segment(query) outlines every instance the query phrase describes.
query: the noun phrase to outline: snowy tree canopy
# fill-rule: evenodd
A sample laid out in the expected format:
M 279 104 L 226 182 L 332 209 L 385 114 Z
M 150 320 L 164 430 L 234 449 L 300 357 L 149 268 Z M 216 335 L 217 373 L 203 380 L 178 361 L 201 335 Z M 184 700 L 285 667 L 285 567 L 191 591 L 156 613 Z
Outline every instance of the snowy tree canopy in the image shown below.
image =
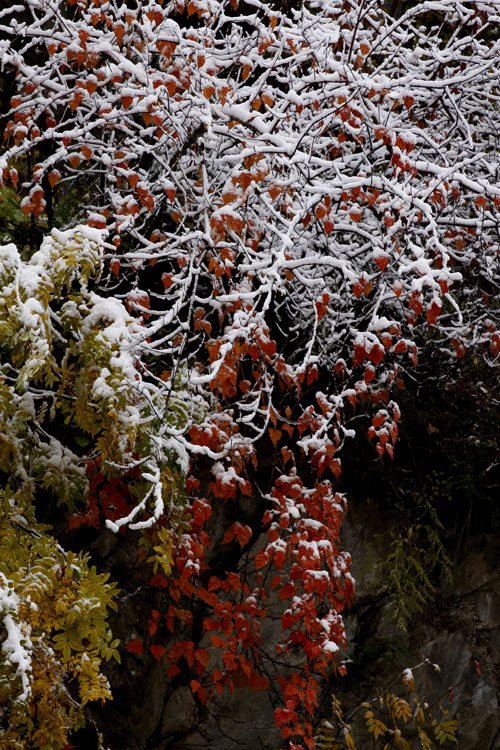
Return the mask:
M 498 302 L 498 89 L 500 57 L 497 4 L 440 0 L 415 4 L 395 19 L 381 3 L 332 0 L 278 2 L 207 0 L 174 1 L 27 0 L 0 11 L 0 51 L 6 90 L 11 92 L 0 165 L 5 195 L 15 195 L 24 218 L 46 236 L 39 248 L 6 244 L 0 249 L 2 366 L 2 422 L 7 441 L 3 472 L 14 466 L 5 492 L 22 493 L 28 507 L 37 502 L 34 483 L 52 493 L 71 510 L 70 529 L 99 525 L 95 496 L 111 483 L 122 502 L 101 508 L 108 529 L 147 529 L 172 602 L 201 600 L 210 611 L 231 602 L 231 614 L 206 617 L 204 628 L 227 655 L 223 670 L 210 671 L 204 649 L 193 650 L 191 689 L 203 703 L 243 674 L 243 683 L 263 690 L 276 685 L 284 697 L 275 719 L 289 748 L 313 747 L 311 722 L 320 675 L 334 662 L 344 637 L 341 612 L 351 597 L 350 557 L 336 546 L 345 503 L 341 490 L 341 452 L 363 413 L 378 456 L 393 456 L 400 416 L 397 392 L 422 356 L 432 351 L 450 374 L 456 360 L 470 353 L 496 368 L 500 352 Z M 210 539 L 206 526 L 215 502 L 236 503 L 243 496 L 255 496 L 260 523 L 235 521 L 221 541 L 255 551 L 253 579 L 237 568 L 208 580 Z M 274 569 L 279 598 L 286 602 L 280 651 L 291 670 L 297 647 L 308 668 L 293 681 L 269 675 L 257 656 L 267 593 L 261 571 Z M 30 686 L 24 655 L 5 646 L 6 660 L 17 664 L 25 700 Z M 18 597 L 5 577 L 4 613 L 16 610 Z M 187 650 L 161 647 L 174 672 Z M 273 453 L 273 471 L 261 469 L 265 451 Z M 268 533 L 264 547 L 254 546 L 263 528 Z M 201 466 L 211 479 L 200 484 Z M 60 438 L 61 424 L 71 437 Z

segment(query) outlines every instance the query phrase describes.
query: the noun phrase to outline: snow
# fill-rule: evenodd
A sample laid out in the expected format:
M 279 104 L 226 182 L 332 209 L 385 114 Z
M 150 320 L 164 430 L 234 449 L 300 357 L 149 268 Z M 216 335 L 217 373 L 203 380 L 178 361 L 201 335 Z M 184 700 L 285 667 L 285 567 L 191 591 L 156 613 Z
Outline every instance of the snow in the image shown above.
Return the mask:
M 18 596 L 10 586 L 4 574 L 0 572 L 0 616 L 6 631 L 6 637 L 2 644 L 2 650 L 11 664 L 16 667 L 15 675 L 21 679 L 22 691 L 16 700 L 25 701 L 30 697 L 31 689 L 29 680 L 32 668 L 31 663 L 31 651 L 33 647 L 30 638 L 30 630 L 28 625 L 19 622 L 18 614 L 20 603 Z
M 43 317 L 46 312 L 40 302 L 32 296 L 25 301 L 21 308 L 21 318 L 25 327 L 28 329 L 34 329 L 39 326 Z

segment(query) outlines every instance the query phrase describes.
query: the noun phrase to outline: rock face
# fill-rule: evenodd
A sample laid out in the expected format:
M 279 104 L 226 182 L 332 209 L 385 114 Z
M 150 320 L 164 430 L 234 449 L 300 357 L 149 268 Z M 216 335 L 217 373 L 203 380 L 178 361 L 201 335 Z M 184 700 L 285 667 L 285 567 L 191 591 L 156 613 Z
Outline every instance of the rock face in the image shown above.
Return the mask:
M 318 709 L 318 716 L 328 716 L 330 689 L 342 700 L 347 721 L 351 712 L 359 712 L 360 702 L 374 698 L 377 686 L 405 695 L 400 679 L 402 669 L 414 666 L 426 660 L 441 667 L 439 673 L 431 666 L 416 673 L 419 693 L 431 706 L 440 704 L 459 720 L 458 747 L 467 750 L 500 750 L 500 720 L 499 699 L 500 677 L 500 550 L 496 534 L 480 532 L 469 534 L 456 562 L 453 583 L 442 580 L 437 588 L 436 600 L 403 632 L 392 618 L 390 598 L 384 593 L 384 581 L 377 578 L 377 548 L 373 537 L 384 532 L 384 525 L 366 504 L 352 502 L 343 529 L 343 543 L 352 553 L 357 592 L 352 608 L 345 618 L 349 639 L 348 654 L 352 660 L 348 676 L 334 680 L 324 691 L 324 704 Z M 232 695 L 226 691 L 208 710 L 196 702 L 188 688 L 169 680 L 164 663 L 151 663 L 142 655 L 127 655 L 122 667 L 113 667 L 110 677 L 114 686 L 115 699 L 99 718 L 99 724 L 106 728 L 106 747 L 115 750 L 282 750 L 281 740 L 273 722 L 273 708 L 267 695 L 258 691 L 238 690 Z M 130 629 L 138 618 L 140 598 L 131 606 L 129 618 L 120 618 L 117 635 L 129 640 Z M 267 642 L 280 639 L 281 627 L 277 602 L 276 616 L 267 621 L 264 635 Z M 371 741 L 364 735 L 363 721 L 352 719 L 358 750 L 369 750 Z M 411 739 L 411 748 L 421 747 L 416 739 Z
M 376 695 L 375 686 L 391 688 L 394 684 L 403 696 L 404 690 L 399 679 L 402 669 L 427 661 L 439 665 L 440 671 L 426 670 L 419 686 L 420 693 L 430 705 L 440 704 L 459 720 L 458 746 L 467 750 L 500 750 L 500 574 L 500 550 L 497 534 L 477 533 L 469 535 L 456 564 L 452 582 L 442 580 L 436 589 L 436 601 L 422 613 L 418 620 L 410 623 L 406 633 L 396 626 L 391 616 L 391 602 L 382 594 L 384 582 L 372 575 L 377 561 L 373 554 L 373 534 L 381 532 L 380 526 L 374 528 L 373 515 L 360 505 L 351 504 L 344 528 L 344 542 L 352 552 L 357 595 L 354 605 L 346 620 L 350 639 L 349 648 L 353 661 L 353 676 L 335 689 L 346 705 L 352 709 Z M 353 679 L 357 679 L 355 689 L 348 688 Z M 361 748 L 370 747 L 369 742 Z

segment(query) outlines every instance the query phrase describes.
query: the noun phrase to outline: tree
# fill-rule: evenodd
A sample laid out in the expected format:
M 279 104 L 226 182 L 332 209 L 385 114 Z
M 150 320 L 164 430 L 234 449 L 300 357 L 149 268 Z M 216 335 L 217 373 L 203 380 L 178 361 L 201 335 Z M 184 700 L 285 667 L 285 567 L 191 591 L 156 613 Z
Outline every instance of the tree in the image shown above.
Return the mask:
M 0 736 L 0 747 L 48 747 L 58 750 L 67 744 L 67 733 L 83 722 L 83 708 L 88 701 L 111 699 L 108 681 L 101 671 L 101 661 L 120 657 L 107 622 L 108 608 L 115 609 L 116 584 L 107 583 L 110 574 L 98 574 L 86 555 L 64 551 L 37 517 L 51 498 L 75 511 L 69 520 L 69 528 L 101 525 L 101 515 L 116 532 L 124 522 L 131 523 L 137 511 L 148 509 L 149 519 L 132 523 L 133 528 L 146 528 L 163 515 L 163 494 L 168 494 L 171 514 L 180 506 L 182 497 L 175 484 L 185 454 L 161 436 L 166 427 L 177 430 L 187 416 L 180 389 L 168 402 L 143 379 L 136 364 L 142 333 L 121 302 L 104 298 L 89 289 L 89 281 L 96 283 L 102 268 L 103 232 L 84 226 L 64 232 L 54 230 L 28 262 L 23 262 L 13 243 L 0 248 L 2 367 L 0 385 L 0 470 L 2 478 L 0 520 L 2 542 L 0 570 L 2 626 L 5 633 L 0 674 L 0 691 L 3 708 Z M 167 537 L 153 555 L 159 563 L 170 561 Z M 65 679 L 75 679 L 79 693 L 71 692 Z
M 101 442 L 89 422 L 81 423 L 84 438 L 93 441 L 84 459 L 99 458 L 108 469 L 133 470 L 144 460 L 143 485 L 130 501 L 134 508 L 106 521 L 114 531 L 142 513 L 138 526 L 160 519 L 174 544 L 175 574 L 151 579 L 165 592 L 167 628 L 173 631 L 195 601 L 204 613 L 202 632 L 155 654 L 170 659 L 172 679 L 186 680 L 201 703 L 234 683 L 283 692 L 274 716 L 288 747 L 312 747 L 317 678 L 333 663 L 344 636 L 341 612 L 351 597 L 350 557 L 337 546 L 345 500 L 340 491 L 340 453 L 363 415 L 379 456 L 393 455 L 400 415 L 396 394 L 422 353 L 437 352 L 446 377 L 453 377 L 453 361 L 469 352 L 493 368 L 499 361 L 497 244 L 500 198 L 496 170 L 498 47 L 493 3 L 447 0 L 411 7 L 395 21 L 379 3 L 327 1 L 292 3 L 183 0 L 116 3 L 25 0 L 23 14 L 16 8 L 2 11 L 3 63 L 14 89 L 1 162 L 4 184 L 18 188 L 21 211 L 41 228 L 80 221 L 103 233 L 105 272 L 92 278 L 96 294 L 128 316 L 137 358 L 125 375 L 123 409 L 138 389 L 147 415 L 138 459 L 128 453 L 123 467 L 107 450 L 108 416 L 100 415 Z M 265 615 L 270 588 L 285 604 L 279 660 L 287 665 L 274 674 L 275 655 L 260 656 L 259 622 Z M 229 553 L 216 561 L 207 528 L 214 503 L 224 503 L 233 517 L 221 539 Z M 173 455 L 182 457 L 175 467 L 186 479 L 187 506 L 184 517 L 171 499 Z M 107 362 L 109 339 L 102 354 L 104 403 L 120 389 Z M 223 669 L 208 670 L 207 643 L 221 649 Z M 253 512 L 241 517 L 241 497 L 255 497 Z M 254 547 L 254 572 L 237 553 Z M 261 550 L 255 546 L 263 528 L 269 539 Z

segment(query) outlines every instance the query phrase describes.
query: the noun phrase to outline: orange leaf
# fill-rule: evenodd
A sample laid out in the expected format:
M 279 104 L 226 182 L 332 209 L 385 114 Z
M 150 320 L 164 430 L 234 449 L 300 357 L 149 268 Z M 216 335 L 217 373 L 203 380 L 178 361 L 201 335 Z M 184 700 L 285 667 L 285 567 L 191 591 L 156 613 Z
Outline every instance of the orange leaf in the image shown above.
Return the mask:
M 270 555 L 266 548 L 256 555 L 255 559 L 255 563 L 256 571 L 264 567 L 269 563 Z
M 239 175 L 239 182 L 243 190 L 245 190 L 248 188 L 252 181 L 252 176 L 249 172 L 244 172 Z
M 248 525 L 244 525 L 237 521 L 235 525 L 235 536 L 239 543 L 242 549 L 249 541 L 252 536 L 252 529 Z
M 277 429 L 270 428 L 269 430 L 269 434 L 272 442 L 275 447 L 282 436 L 282 431 Z
M 375 258 L 375 261 L 381 271 L 385 270 L 389 262 L 389 256 L 385 255 L 380 255 Z
M 280 195 L 283 189 L 282 187 L 276 186 L 271 186 L 268 191 L 271 198 L 274 200 Z
M 48 178 L 51 188 L 54 188 L 56 184 L 60 181 L 61 177 L 61 173 L 57 170 L 53 170 L 49 173 Z
M 331 471 L 337 479 L 340 477 L 341 471 L 341 464 L 340 460 L 335 458 L 335 459 L 330 460 L 329 465 L 329 467 Z
M 228 193 L 224 193 L 222 196 L 224 206 L 230 203 L 234 200 L 235 200 L 237 196 L 236 193 L 230 192 Z
M 125 30 L 124 26 L 121 22 L 117 22 L 113 24 L 113 30 L 118 41 L 120 42 L 124 34 Z

